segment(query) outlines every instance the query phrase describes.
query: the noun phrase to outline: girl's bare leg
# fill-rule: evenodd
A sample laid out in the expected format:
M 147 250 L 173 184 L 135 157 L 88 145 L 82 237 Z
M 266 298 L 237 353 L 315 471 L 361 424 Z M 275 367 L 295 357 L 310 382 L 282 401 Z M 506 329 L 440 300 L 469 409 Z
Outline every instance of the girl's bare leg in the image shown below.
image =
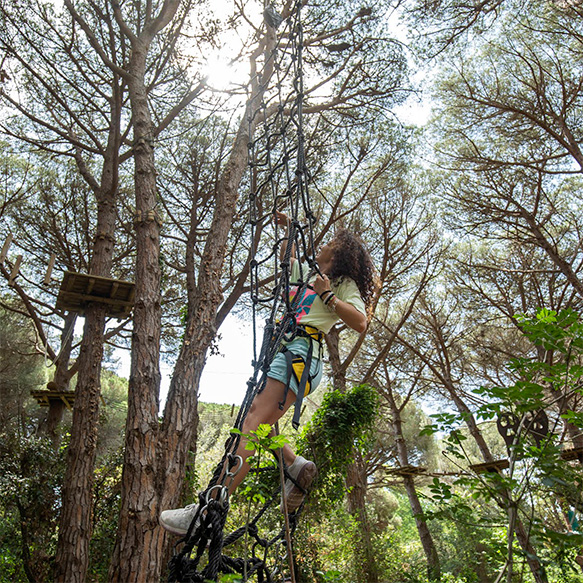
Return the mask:
M 246 434 L 257 430 L 258 426 L 265 423 L 272 425 L 276 423 L 295 401 L 296 397 L 293 391 L 289 390 L 282 410 L 278 405 L 282 401 L 285 390 L 284 384 L 272 379 L 268 379 L 264 390 L 256 396 L 243 423 L 242 432 Z M 198 509 L 198 505 L 193 504 L 183 508 L 163 511 L 160 516 L 160 524 L 169 531 L 179 535 L 185 535 Z M 237 472 L 228 487 L 229 493 L 233 492 L 245 477 L 249 470 L 247 459 L 253 452 L 245 450 L 246 439 L 241 438 L 236 454 L 243 458 L 243 464 Z M 284 445 L 283 453 L 286 464 L 290 466 L 296 457 L 289 445 Z
M 264 390 L 255 396 L 247 415 L 243 423 L 242 434 L 248 434 L 252 431 L 256 431 L 260 424 L 274 425 L 296 400 L 296 394 L 290 389 L 288 393 L 282 410 L 278 405 L 282 401 L 286 386 L 281 382 L 268 377 Z M 243 459 L 243 465 L 235 475 L 228 488 L 230 495 L 236 489 L 246 476 L 249 470 L 247 460 L 254 452 L 245 449 L 246 442 L 245 438 L 241 438 L 236 454 Z M 283 449 L 284 460 L 287 465 L 291 465 L 296 457 L 290 446 L 286 444 Z

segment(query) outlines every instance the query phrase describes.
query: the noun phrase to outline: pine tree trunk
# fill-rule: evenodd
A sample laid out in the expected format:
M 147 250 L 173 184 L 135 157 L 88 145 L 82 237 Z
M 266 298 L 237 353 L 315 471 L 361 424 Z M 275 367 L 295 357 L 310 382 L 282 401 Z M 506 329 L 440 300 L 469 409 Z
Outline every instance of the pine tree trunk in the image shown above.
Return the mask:
M 517 518 L 514 531 L 519 544 L 526 555 L 527 562 L 536 583 L 548 583 L 548 578 L 544 567 L 539 561 L 535 550 L 530 541 L 529 535 L 523 523 Z
M 423 515 L 423 511 L 419 498 L 417 494 L 413 477 L 409 475 L 403 476 L 404 485 L 409 501 L 412 513 L 415 519 L 417 529 L 426 559 L 428 576 L 429 581 L 440 581 L 441 577 L 439 556 L 426 521 Z M 409 466 L 409 462 L 407 446 L 403 435 L 402 426 L 401 411 L 397 405 L 390 387 L 386 392 L 391 412 L 391 420 L 399 462 L 401 466 Z
M 103 354 L 105 320 L 107 309 L 104 304 L 93 303 L 86 308 L 84 329 L 78 362 L 78 373 L 70 441 L 67 454 L 67 466 L 62 493 L 62 503 L 55 563 L 55 581 L 59 583 L 75 583 L 84 581 L 89 563 L 89 545 L 93 528 L 93 483 L 101 391 L 100 379 Z M 94 184 L 98 210 L 94 243 L 90 273 L 99 276 L 109 277 L 111 271 L 114 249 L 116 217 L 116 199 L 118 190 L 119 102 L 113 98 L 110 132 L 102 170 L 100 185 Z
M 481 453 L 484 462 L 490 462 L 494 461 L 491 451 L 484 438 L 481 431 L 476 422 L 474 415 L 464 401 L 460 397 L 457 392 L 452 381 L 449 378 L 446 383 L 448 391 L 457 409 L 462 416 L 470 433 L 474 439 Z
M 359 541 L 355 548 L 355 554 L 354 558 L 357 563 L 357 572 L 359 579 L 359 583 L 378 583 L 379 575 L 377 566 L 378 562 L 374 553 L 370 526 L 366 510 L 366 495 L 367 491 L 366 474 L 366 468 L 359 453 L 355 451 L 355 461 L 348 467 L 346 479 L 348 511 L 357 520 Z M 342 392 L 346 392 L 346 370 L 341 361 L 339 349 L 339 330 L 334 326 L 326 336 L 326 340 L 332 373 L 334 389 Z
M 360 455 L 357 455 L 355 461 L 349 466 L 346 481 L 346 485 L 349 490 L 348 497 L 348 512 L 356 518 L 359 527 L 358 531 L 359 539 L 355 548 L 356 572 L 358 578 L 356 583 L 379 583 L 378 561 L 373 548 L 370 524 L 366 509 L 366 495 L 367 491 L 366 468 Z
M 145 551 L 155 540 L 155 545 L 163 537 L 157 522 L 158 507 L 155 484 L 156 470 L 156 449 L 159 433 L 159 415 L 161 314 L 160 293 L 160 225 L 156 210 L 157 202 L 156 176 L 153 143 L 153 126 L 148 100 L 148 92 L 144 82 L 148 50 L 154 34 L 144 40 L 136 38 L 132 45 L 132 56 L 129 68 L 131 76 L 128 86 L 133 116 L 134 142 L 134 178 L 136 213 L 134 220 L 136 235 L 135 295 L 130 376 L 128 388 L 128 412 L 126 422 L 125 448 L 121 492 L 122 501 L 118 526 L 118 532 L 110 569 L 110 581 L 157 581 L 150 575 L 158 559 Z
M 343 393 L 346 392 L 346 373 L 345 369 L 342 365 L 339 349 L 339 332 L 337 327 L 333 327 L 325 337 L 332 376 L 332 382 L 334 389 Z
M 91 304 L 86 309 L 83 335 L 78 362 L 78 375 L 70 441 L 67 456 L 67 466 L 62 494 L 62 504 L 55 567 L 55 582 L 74 583 L 84 581 L 89 562 L 89 544 L 93 527 L 93 474 L 95 462 L 101 390 L 100 380 L 103 351 L 106 308 L 103 304 Z M 99 210 L 97 226 L 98 232 L 108 235 L 96 239 L 91 273 L 101 276 L 108 276 L 111 269 L 116 214 L 113 202 L 117 185 L 107 181 L 106 195 L 98 197 Z M 105 179 L 117 174 L 104 172 Z
M 87 308 L 83 337 L 79 359 L 79 373 L 73 415 L 73 421 L 67 457 L 67 467 L 62 493 L 63 502 L 59 527 L 59 536 L 57 548 L 55 580 L 60 583 L 79 583 L 84 582 L 89 562 L 89 544 L 93 527 L 93 473 L 95 461 L 97 441 L 97 427 L 99 415 L 101 361 L 103 356 L 103 334 L 105 319 L 105 306 L 96 304 Z
M 423 511 L 416 490 L 413 477 L 408 475 L 403 477 L 404 486 L 410 503 L 412 513 L 415 517 L 415 521 L 420 540 L 426 557 L 428 577 L 429 581 L 440 581 L 441 579 L 439 556 L 426 521 L 423 516 Z
M 93 484 L 101 392 L 100 378 L 103 355 L 105 321 L 107 309 L 104 304 L 92 303 L 86 308 L 84 329 L 78 361 L 78 374 L 70 442 L 67 454 L 67 465 L 62 494 L 62 505 L 55 563 L 55 582 L 60 583 L 75 583 L 85 581 L 89 560 L 89 545 L 93 529 Z M 79 155 L 77 160 L 80 172 L 94 190 L 97 203 L 97 219 L 90 273 L 99 276 L 110 277 L 114 252 L 117 211 L 116 207 L 119 181 L 119 154 L 121 101 L 119 88 L 114 82 L 112 89 L 110 126 L 99 184 L 90 174 Z

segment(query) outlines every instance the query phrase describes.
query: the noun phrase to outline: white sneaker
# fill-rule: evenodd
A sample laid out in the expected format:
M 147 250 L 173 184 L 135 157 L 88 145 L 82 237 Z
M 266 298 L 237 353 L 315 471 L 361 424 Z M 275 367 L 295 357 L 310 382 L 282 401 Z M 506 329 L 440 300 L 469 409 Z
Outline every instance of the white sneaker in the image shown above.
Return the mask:
M 302 504 L 306 494 L 317 474 L 317 468 L 314 462 L 307 460 L 301 456 L 297 456 L 292 464 L 288 467 L 288 472 L 299 485 L 294 484 L 290 479 L 286 479 L 284 492 L 286 503 L 288 513 L 292 513 Z
M 194 517 L 198 510 L 198 503 L 194 503 L 182 508 L 163 511 L 160 515 L 159 522 L 165 529 L 174 534 L 184 536 L 187 532 Z M 192 532 L 197 529 L 200 518 L 199 516 Z

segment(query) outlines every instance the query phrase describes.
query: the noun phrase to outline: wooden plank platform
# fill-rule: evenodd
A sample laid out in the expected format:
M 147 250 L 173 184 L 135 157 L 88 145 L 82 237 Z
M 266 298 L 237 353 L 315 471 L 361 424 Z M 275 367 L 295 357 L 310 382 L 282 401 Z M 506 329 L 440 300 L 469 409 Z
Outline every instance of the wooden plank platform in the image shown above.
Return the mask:
M 477 473 L 489 473 L 495 472 L 499 473 L 500 471 L 509 467 L 509 461 L 506 459 L 502 459 L 500 460 L 496 460 L 491 462 L 487 462 L 483 463 L 470 465 L 470 468 Z
M 581 461 L 583 458 L 583 447 L 576 447 L 572 448 L 568 448 L 561 451 L 561 457 L 563 460 L 570 461 L 577 460 Z
M 135 285 L 129 282 L 67 271 L 64 275 L 55 306 L 59 309 L 68 310 L 83 314 L 88 304 L 96 302 L 107 305 L 108 309 L 108 315 L 120 318 L 127 317 L 131 312 L 134 303 Z
M 74 404 L 75 396 L 75 391 L 65 390 L 62 391 L 42 389 L 42 390 L 31 391 L 32 398 L 35 398 L 41 407 L 49 407 L 51 401 L 58 400 L 62 401 L 68 409 L 72 409 Z
M 418 467 L 410 465 L 402 466 L 390 469 L 387 473 L 400 476 L 406 476 L 421 475 L 427 472 L 427 468 L 423 467 Z

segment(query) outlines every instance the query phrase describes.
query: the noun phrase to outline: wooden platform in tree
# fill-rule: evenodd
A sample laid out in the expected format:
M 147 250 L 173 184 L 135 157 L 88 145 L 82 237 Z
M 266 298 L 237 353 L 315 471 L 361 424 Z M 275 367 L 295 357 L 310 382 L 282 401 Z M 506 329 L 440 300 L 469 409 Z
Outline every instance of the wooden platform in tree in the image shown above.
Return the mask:
M 55 306 L 59 309 L 69 310 L 83 314 L 88 304 L 97 302 L 108 306 L 108 315 L 121 318 L 128 316 L 132 310 L 134 299 L 135 287 L 133 283 L 85 274 L 81 274 L 67 271 L 64 275 Z
M 483 463 L 470 465 L 470 468 L 477 473 L 497 472 L 498 473 L 502 470 L 508 468 L 510 464 L 507 459 L 503 459 L 490 462 L 485 462 Z
M 421 475 L 427 472 L 427 468 L 423 467 L 419 467 L 411 465 L 405 465 L 407 466 L 402 466 L 390 469 L 387 473 L 400 476 L 408 476 Z
M 583 447 L 576 447 L 572 448 L 568 448 L 561 451 L 561 457 L 563 460 L 570 461 L 577 460 L 581 461 L 583 458 Z
M 41 390 L 31 391 L 32 398 L 35 398 L 41 407 L 49 407 L 51 401 L 62 401 L 68 409 L 72 409 L 74 404 L 75 396 L 75 392 L 68 390 L 53 390 L 43 389 Z

